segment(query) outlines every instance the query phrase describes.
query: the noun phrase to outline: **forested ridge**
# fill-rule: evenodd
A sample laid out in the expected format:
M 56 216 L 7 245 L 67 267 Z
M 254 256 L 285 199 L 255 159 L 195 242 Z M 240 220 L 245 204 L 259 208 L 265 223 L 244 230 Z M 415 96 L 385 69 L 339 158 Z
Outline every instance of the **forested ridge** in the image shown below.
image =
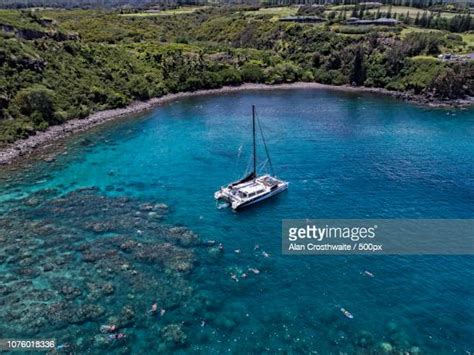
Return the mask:
M 338 85 L 348 84 L 382 88 L 422 95 L 431 98 L 450 100 L 474 94 L 474 61 L 442 61 L 435 58 L 438 54 L 467 48 L 462 35 L 440 30 L 408 30 L 402 26 L 369 28 L 358 27 L 356 32 L 332 22 L 317 25 L 276 21 L 269 15 L 255 15 L 255 11 L 241 7 L 226 8 L 204 8 L 185 14 L 166 16 L 128 16 L 117 11 L 93 10 L 0 10 L 0 146 L 53 125 L 74 118 L 82 118 L 95 111 L 125 106 L 135 100 L 144 100 L 169 93 L 219 87 L 247 82 L 271 84 L 304 81 Z

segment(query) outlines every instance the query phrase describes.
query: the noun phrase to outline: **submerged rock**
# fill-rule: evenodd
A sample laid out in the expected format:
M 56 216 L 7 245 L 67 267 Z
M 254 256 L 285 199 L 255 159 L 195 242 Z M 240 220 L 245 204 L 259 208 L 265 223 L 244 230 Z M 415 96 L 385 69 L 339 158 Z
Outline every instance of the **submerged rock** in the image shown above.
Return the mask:
M 377 347 L 377 351 L 382 354 L 388 354 L 392 353 L 394 349 L 392 345 L 390 343 L 386 342 L 380 342 Z
M 64 295 L 65 298 L 69 300 L 73 299 L 81 295 L 82 293 L 82 292 L 79 288 L 70 286 L 68 285 L 64 285 L 59 292 L 60 294 Z
M 161 338 L 165 341 L 164 342 L 174 347 L 178 347 L 183 346 L 185 345 L 187 341 L 187 337 L 181 328 L 178 324 L 170 324 L 166 326 L 160 331 Z
M 357 338 L 356 345 L 362 348 L 368 348 L 372 346 L 374 342 L 373 335 L 367 331 L 361 331 L 357 336 Z
M 155 204 L 154 209 L 155 210 L 167 210 L 169 208 L 166 204 L 162 203 L 157 203 L 159 204 Z
M 197 235 L 183 227 L 173 227 L 175 228 L 170 228 L 169 233 L 167 239 L 181 246 L 188 247 L 195 244 L 198 240 L 198 239 Z
M 113 294 L 115 290 L 115 289 L 112 283 L 105 283 L 102 287 L 104 294 L 109 295 Z
M 97 222 L 87 226 L 88 228 L 93 230 L 96 233 L 102 233 L 107 232 L 111 230 L 111 226 L 109 225 L 110 224 Z
M 209 248 L 208 252 L 208 256 L 213 259 L 217 259 L 221 257 L 224 253 L 224 249 L 223 248 L 215 247 L 211 247 L 213 248 Z

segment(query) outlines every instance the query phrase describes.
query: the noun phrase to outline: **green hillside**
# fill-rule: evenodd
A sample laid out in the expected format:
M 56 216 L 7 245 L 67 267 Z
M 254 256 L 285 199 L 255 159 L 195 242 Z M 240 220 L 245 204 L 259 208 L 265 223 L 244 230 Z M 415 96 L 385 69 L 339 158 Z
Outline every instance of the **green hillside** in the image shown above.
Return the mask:
M 0 10 L 0 138 L 0 146 L 48 127 L 73 118 L 84 117 L 94 111 L 125 106 L 134 100 L 143 100 L 168 93 L 218 87 L 249 82 L 273 84 L 300 81 L 312 81 L 337 85 L 347 84 L 371 86 L 410 92 L 443 99 L 452 99 L 474 94 L 474 65 L 472 61 L 447 62 L 436 59 L 436 55 L 448 51 L 453 53 L 472 50 L 471 34 L 465 33 L 460 35 L 441 30 L 434 31 L 401 25 L 393 27 L 365 27 L 347 26 L 332 19 L 330 13 L 325 14 L 327 21 L 322 24 L 304 24 L 278 21 L 278 16 L 292 14 L 285 9 L 259 11 L 253 8 L 214 8 L 210 7 L 174 12 L 159 16 L 127 16 L 117 11 L 81 10 Z

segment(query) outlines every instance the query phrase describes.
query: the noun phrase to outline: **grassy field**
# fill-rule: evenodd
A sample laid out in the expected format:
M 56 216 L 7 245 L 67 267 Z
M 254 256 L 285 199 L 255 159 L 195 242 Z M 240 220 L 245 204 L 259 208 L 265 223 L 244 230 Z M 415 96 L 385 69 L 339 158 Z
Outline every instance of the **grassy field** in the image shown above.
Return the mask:
M 472 33 L 466 33 L 462 34 L 463 40 L 465 42 L 466 42 L 468 47 L 470 47 L 470 50 L 473 51 L 474 51 L 474 33 L 470 32 Z
M 265 15 L 269 15 L 272 16 L 272 20 L 277 20 L 281 17 L 289 16 L 293 16 L 297 14 L 298 8 L 296 7 L 284 6 L 286 7 L 280 7 L 262 8 L 258 10 L 252 11 L 246 11 L 245 14 L 251 16 Z
M 19 15 L 19 12 L 15 10 L 10 10 L 0 9 L 0 15 L 1 23 L 10 25 L 14 26 L 18 28 L 25 28 L 29 29 L 40 30 L 41 26 L 37 23 L 34 23 L 27 19 Z
M 120 16 L 129 17 L 147 17 L 166 16 L 179 15 L 192 13 L 198 9 L 203 9 L 207 7 L 201 6 L 200 7 L 194 6 L 190 6 L 188 7 L 181 7 L 176 9 L 159 11 L 160 12 L 143 12 L 137 13 L 123 14 Z
M 419 33 L 439 32 L 439 33 L 443 32 L 443 31 L 435 29 L 421 28 L 409 26 L 404 28 L 403 29 L 401 32 L 401 37 L 404 38 L 410 33 L 414 33 L 412 32 Z
M 411 17 L 415 18 L 418 13 L 420 16 L 426 11 L 424 10 L 411 7 L 399 6 L 392 6 L 391 9 L 391 13 L 394 14 L 406 14 L 408 11 Z M 450 18 L 457 14 L 454 13 L 444 12 L 440 12 L 442 17 Z M 379 8 L 380 12 L 387 12 L 390 8 L 390 6 L 383 6 Z M 368 11 L 372 13 L 377 13 L 378 9 L 372 9 Z
M 474 33 L 457 34 L 462 38 L 462 42 L 457 40 L 450 39 L 446 36 L 450 33 L 449 32 L 433 29 L 418 28 L 410 26 L 403 29 L 401 33 L 401 38 L 406 38 L 408 34 L 413 33 L 425 33 L 434 32 L 443 34 L 444 32 L 447 41 L 445 45 L 441 47 L 442 51 L 446 53 L 456 53 L 461 54 L 474 52 Z
M 420 55 L 412 57 L 413 60 L 431 60 L 435 61 L 439 59 L 438 58 L 434 56 L 423 55 Z

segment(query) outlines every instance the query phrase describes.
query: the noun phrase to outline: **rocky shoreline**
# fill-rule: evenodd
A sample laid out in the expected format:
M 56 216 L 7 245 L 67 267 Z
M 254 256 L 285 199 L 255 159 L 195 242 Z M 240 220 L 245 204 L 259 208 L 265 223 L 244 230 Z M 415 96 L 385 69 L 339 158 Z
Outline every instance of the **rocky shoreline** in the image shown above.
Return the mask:
M 208 95 L 249 90 L 303 89 L 321 89 L 342 91 L 349 92 L 366 92 L 387 95 L 414 103 L 422 104 L 432 107 L 457 107 L 468 106 L 474 104 L 474 98 L 470 98 L 465 100 L 443 101 L 425 97 L 420 95 L 412 95 L 408 93 L 390 91 L 385 89 L 377 88 L 342 86 L 336 86 L 314 83 L 299 82 L 298 83 L 271 85 L 259 84 L 245 84 L 238 86 L 229 86 L 217 89 L 201 90 L 193 92 L 187 92 L 171 94 L 141 102 L 135 102 L 124 108 L 113 109 L 96 112 L 83 119 L 74 119 L 57 126 L 52 126 L 45 130 L 25 139 L 19 140 L 3 149 L 0 149 L 0 165 L 6 165 L 11 163 L 20 157 L 28 155 L 32 152 L 51 143 L 76 133 L 120 117 L 124 117 L 137 113 L 151 109 L 161 104 L 187 97 L 202 95 Z

